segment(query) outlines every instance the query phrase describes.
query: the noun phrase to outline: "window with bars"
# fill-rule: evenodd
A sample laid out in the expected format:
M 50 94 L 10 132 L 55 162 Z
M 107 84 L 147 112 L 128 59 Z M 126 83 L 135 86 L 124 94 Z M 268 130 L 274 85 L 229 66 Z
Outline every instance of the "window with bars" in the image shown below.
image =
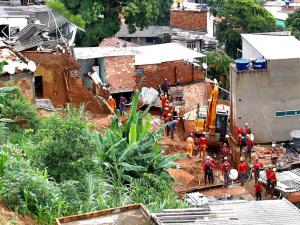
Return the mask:
M 300 116 L 300 110 L 288 110 L 284 111 L 276 111 L 275 116 L 278 117 L 287 117 L 296 116 Z

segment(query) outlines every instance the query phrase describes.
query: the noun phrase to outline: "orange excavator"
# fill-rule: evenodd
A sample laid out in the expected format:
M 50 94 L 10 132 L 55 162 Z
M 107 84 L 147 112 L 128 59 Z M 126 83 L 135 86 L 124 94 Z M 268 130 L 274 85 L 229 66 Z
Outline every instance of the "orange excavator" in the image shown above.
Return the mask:
M 208 106 L 201 110 L 199 105 L 198 108 L 197 118 L 195 124 L 196 136 L 205 134 L 208 140 L 208 146 L 217 146 L 221 144 L 225 139 L 227 133 L 228 119 L 229 111 L 222 105 L 217 105 L 218 101 L 219 87 L 218 82 L 214 79 L 214 86 L 213 91 L 211 97 L 208 101 Z M 203 112 L 202 114 L 199 112 Z

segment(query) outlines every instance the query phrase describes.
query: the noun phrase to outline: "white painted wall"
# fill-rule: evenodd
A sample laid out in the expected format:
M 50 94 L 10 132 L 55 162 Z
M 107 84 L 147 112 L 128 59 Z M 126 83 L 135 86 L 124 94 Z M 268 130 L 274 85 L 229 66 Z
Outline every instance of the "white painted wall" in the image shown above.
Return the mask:
M 19 27 L 20 30 L 27 26 L 28 22 L 27 18 L 0 18 L 0 25 L 4 25 L 9 24 L 10 27 Z
M 259 143 L 263 143 L 275 141 L 281 141 L 290 140 L 290 130 L 300 129 L 300 116 L 286 117 L 276 117 L 276 111 L 280 111 L 300 109 L 300 59 L 285 59 L 281 60 L 268 61 L 268 69 L 264 71 L 255 71 L 251 70 L 244 72 L 238 72 L 231 66 L 231 79 L 232 119 L 237 125 L 242 127 L 245 122 L 249 123 L 255 136 L 255 141 Z
M 261 58 L 262 56 L 252 45 L 243 38 L 242 39 L 242 58 L 250 59 Z

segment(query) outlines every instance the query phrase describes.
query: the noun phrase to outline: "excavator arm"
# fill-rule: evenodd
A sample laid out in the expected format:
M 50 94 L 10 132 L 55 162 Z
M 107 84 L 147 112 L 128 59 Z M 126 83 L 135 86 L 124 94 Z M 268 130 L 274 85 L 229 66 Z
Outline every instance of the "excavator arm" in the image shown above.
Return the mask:
M 208 106 L 208 110 L 206 120 L 206 125 L 205 129 L 207 133 L 208 131 L 210 135 L 213 136 L 215 135 L 216 126 L 216 118 L 217 104 L 219 89 L 218 83 L 216 79 L 214 79 L 214 86 L 211 98 L 209 99 Z

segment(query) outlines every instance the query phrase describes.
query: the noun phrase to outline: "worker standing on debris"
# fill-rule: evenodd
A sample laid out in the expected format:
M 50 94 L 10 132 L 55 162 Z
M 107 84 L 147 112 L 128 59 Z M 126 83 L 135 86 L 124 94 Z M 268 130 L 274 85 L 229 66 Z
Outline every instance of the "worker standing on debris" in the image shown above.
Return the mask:
M 267 188 L 266 193 L 269 194 L 270 194 L 270 184 L 271 186 L 270 181 L 270 175 L 272 172 L 272 164 L 269 164 L 268 168 L 266 172 L 267 184 Z
M 227 144 L 228 143 L 223 143 L 223 145 L 221 149 L 221 152 L 223 156 L 223 158 L 227 157 L 228 160 L 229 154 L 229 150 Z
M 263 165 L 260 161 L 259 163 L 259 159 L 257 158 L 256 157 L 255 162 L 253 166 L 254 171 L 255 183 L 257 183 L 259 178 L 260 178 L 259 173 L 260 173 L 260 169 L 264 168 L 263 167 Z
M 199 139 L 199 143 L 200 149 L 200 151 L 201 149 L 200 154 L 202 154 L 202 156 L 203 160 L 204 160 L 206 153 L 207 143 L 207 139 L 205 135 L 205 132 L 203 132 L 203 133 Z
M 165 79 L 164 81 L 161 85 L 161 89 L 163 93 L 163 95 L 168 95 L 169 94 L 169 90 L 170 86 L 166 78 Z
M 110 95 L 107 101 L 110 107 L 114 112 L 116 108 L 116 102 L 114 98 Z M 114 113 L 112 112 L 111 112 L 112 114 Z
M 123 116 L 125 112 L 125 110 L 127 99 L 122 95 L 121 94 L 120 101 L 119 105 L 121 114 Z
M 178 124 L 179 120 L 180 119 L 174 119 L 170 122 L 169 122 L 168 126 L 169 128 L 170 134 L 172 141 L 174 139 L 174 135 L 176 126 Z
M 256 201 L 261 200 L 262 198 L 262 194 L 263 188 L 262 183 L 262 179 L 258 179 L 258 181 L 255 185 L 255 191 Z
M 207 156 L 205 162 L 203 163 L 203 167 L 204 177 L 205 185 L 207 184 L 207 180 L 208 180 L 209 184 L 213 184 L 213 173 L 214 165 L 211 160 L 209 156 Z
M 277 168 L 273 168 L 273 169 L 269 176 L 270 182 L 270 187 L 271 197 L 275 196 L 274 195 L 274 190 L 277 184 L 276 169 Z
M 244 158 L 241 157 L 240 160 L 240 162 L 238 166 L 239 177 L 240 179 L 241 185 L 242 187 L 245 181 L 247 168 L 247 164 L 244 162 Z
M 193 134 L 191 132 L 190 134 L 186 141 L 187 147 L 187 157 L 190 157 L 191 158 L 193 154 L 194 146 Z
M 228 162 L 228 158 L 226 157 L 224 157 L 224 161 L 222 165 L 222 174 L 224 178 L 224 187 L 227 188 L 229 181 L 229 176 L 230 170 L 231 166 L 230 168 L 230 163 Z
M 252 149 L 254 145 L 252 140 L 251 139 L 250 134 L 248 134 L 246 135 L 247 145 L 246 158 L 248 162 L 251 162 L 251 157 Z
M 162 104 L 162 110 L 165 109 L 167 101 L 167 95 L 163 95 L 165 96 L 162 96 L 161 100 Z

